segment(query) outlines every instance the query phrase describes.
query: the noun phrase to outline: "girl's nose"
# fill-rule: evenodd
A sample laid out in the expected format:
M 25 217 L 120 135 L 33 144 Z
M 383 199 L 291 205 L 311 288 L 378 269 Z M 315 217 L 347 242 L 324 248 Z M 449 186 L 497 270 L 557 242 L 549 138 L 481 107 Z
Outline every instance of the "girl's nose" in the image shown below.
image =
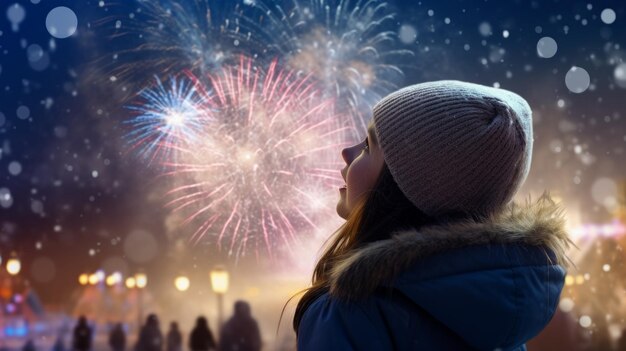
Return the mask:
M 341 152 L 342 157 L 346 164 L 351 164 L 355 157 L 355 153 L 354 151 L 356 147 L 357 146 L 351 146 L 353 147 L 344 148 Z
M 343 159 L 346 163 L 346 164 L 350 164 L 350 155 L 349 148 L 345 148 L 341 151 L 341 155 Z

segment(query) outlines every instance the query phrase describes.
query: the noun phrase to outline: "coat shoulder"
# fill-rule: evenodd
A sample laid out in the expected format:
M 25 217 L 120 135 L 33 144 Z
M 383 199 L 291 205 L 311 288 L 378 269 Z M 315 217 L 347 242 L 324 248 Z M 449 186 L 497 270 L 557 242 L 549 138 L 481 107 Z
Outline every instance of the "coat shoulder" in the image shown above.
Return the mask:
M 400 292 L 388 289 L 380 289 L 368 298 L 360 301 L 347 301 L 334 298 L 329 294 L 324 294 L 309 307 L 303 317 L 298 334 L 298 350 L 412 350 L 444 347 L 456 350 L 470 350 L 464 341 L 423 310 L 411 302 Z
M 302 318 L 298 333 L 298 350 L 304 351 L 313 350 L 379 350 L 392 349 L 388 336 L 382 332 L 386 329 L 379 318 L 377 318 L 371 305 L 371 301 L 347 302 L 331 298 L 329 294 L 324 294 L 311 304 Z

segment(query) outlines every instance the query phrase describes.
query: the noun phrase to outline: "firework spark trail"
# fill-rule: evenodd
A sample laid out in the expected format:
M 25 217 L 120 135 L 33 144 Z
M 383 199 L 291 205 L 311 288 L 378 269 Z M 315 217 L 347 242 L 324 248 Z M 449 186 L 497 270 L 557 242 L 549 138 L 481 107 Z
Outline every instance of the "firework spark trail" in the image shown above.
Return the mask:
M 153 75 L 157 75 L 162 79 L 179 74 L 182 71 L 189 70 L 200 75 L 236 62 L 239 54 L 249 54 L 263 50 L 260 44 L 251 40 L 248 36 L 241 34 L 237 21 L 241 11 L 238 2 L 202 0 L 136 0 L 114 5 L 106 5 L 113 7 L 128 7 L 129 12 L 122 15 L 106 17 L 94 23 L 94 27 L 112 39 L 114 55 L 104 55 L 97 66 L 103 68 L 97 74 L 101 80 L 114 82 L 127 86 L 124 90 L 127 95 L 132 94 L 151 80 Z
M 131 125 L 133 129 L 126 135 L 132 150 L 136 149 L 139 155 L 147 159 L 148 163 L 152 163 L 157 159 L 161 162 L 165 162 L 172 157 L 172 153 L 180 149 L 184 144 L 196 141 L 203 129 L 203 125 L 206 121 L 203 110 L 205 104 L 193 85 L 171 77 L 169 88 L 165 87 L 159 78 L 155 76 L 156 86 L 151 89 L 144 89 L 139 95 L 139 103 L 127 107 L 137 115 L 126 123 Z
M 175 145 L 176 157 L 162 162 L 167 169 L 164 173 L 177 183 L 166 195 L 171 199 L 167 205 L 175 211 L 184 213 L 184 224 L 196 226 L 190 241 L 210 240 L 237 257 L 245 254 L 246 247 L 253 247 L 257 252 L 261 248 L 271 256 L 277 246 L 290 250 L 300 237 L 316 229 L 320 220 L 333 215 L 337 189 L 343 183 L 338 170 L 340 166 L 339 150 L 349 129 L 339 124 L 332 99 L 324 98 L 311 76 L 300 76 L 292 70 L 282 70 L 275 60 L 266 69 L 249 59 L 241 57 L 239 65 L 224 68 L 216 73 L 202 77 L 189 72 L 184 76 L 189 82 L 174 79 L 169 92 L 159 80 L 154 89 L 141 95 L 150 104 L 134 107 L 143 113 L 132 123 L 138 129 L 133 133 L 135 144 L 146 143 L 144 149 L 165 148 Z M 174 130 L 165 130 L 163 124 L 172 107 L 193 105 L 192 118 L 183 118 Z M 168 138 L 175 138 L 168 143 L 161 141 Z
M 384 95 L 396 88 L 404 73 L 397 63 L 408 56 L 413 55 L 412 51 L 395 48 L 397 35 L 393 21 L 395 14 L 390 11 L 386 2 L 379 0 L 360 0 L 353 2 L 346 0 L 289 0 L 287 7 L 273 0 L 259 0 L 253 2 L 251 6 L 253 10 L 244 10 L 240 19 L 241 31 L 247 31 L 253 42 L 265 43 L 268 52 L 284 58 L 294 69 L 306 72 L 312 72 L 315 77 L 323 81 L 327 94 L 338 99 L 339 103 L 343 104 L 353 117 L 351 122 L 358 137 L 366 128 L 372 106 Z

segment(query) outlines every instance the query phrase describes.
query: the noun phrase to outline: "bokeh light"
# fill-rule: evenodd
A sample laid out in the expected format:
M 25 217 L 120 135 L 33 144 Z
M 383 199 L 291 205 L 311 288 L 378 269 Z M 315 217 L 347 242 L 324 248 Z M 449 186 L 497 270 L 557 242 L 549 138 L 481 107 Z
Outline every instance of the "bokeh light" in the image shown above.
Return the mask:
M 21 262 L 19 259 L 15 258 L 9 258 L 6 264 L 6 268 L 7 272 L 11 275 L 17 275 L 21 270 Z
M 567 87 L 571 92 L 576 93 L 581 93 L 585 91 L 589 88 L 590 82 L 590 77 L 587 71 L 581 67 L 573 66 L 567 73 L 565 77 L 565 82 Z
M 78 25 L 78 19 L 75 13 L 69 8 L 62 5 L 51 10 L 46 17 L 46 27 L 50 35 L 56 38 L 62 39 L 70 37 L 76 32 Z
M 550 58 L 554 56 L 557 52 L 558 46 L 556 42 L 553 38 L 549 37 L 542 37 L 537 43 L 537 52 L 539 57 L 546 58 Z
M 190 286 L 190 281 L 188 277 L 184 276 L 180 276 L 175 279 L 174 284 L 177 290 L 182 292 L 188 290 Z

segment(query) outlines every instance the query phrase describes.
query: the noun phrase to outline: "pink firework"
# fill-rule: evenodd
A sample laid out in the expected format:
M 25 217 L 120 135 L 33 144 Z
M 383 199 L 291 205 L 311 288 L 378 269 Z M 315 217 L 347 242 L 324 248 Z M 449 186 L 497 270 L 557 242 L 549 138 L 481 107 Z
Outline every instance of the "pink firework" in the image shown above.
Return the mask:
M 178 150 L 178 160 L 166 164 L 175 180 L 182 183 L 167 193 L 174 198 L 167 204 L 175 210 L 185 213 L 185 223 L 198 226 L 190 240 L 196 242 L 205 239 L 214 241 L 220 249 L 226 248 L 229 254 L 239 256 L 253 249 L 258 256 L 262 250 L 271 255 L 275 247 L 280 246 L 289 250 L 305 233 L 313 233 L 319 223 L 333 214 L 338 188 L 343 182 L 340 176 L 341 161 L 339 153 L 348 129 L 338 124 L 333 101 L 324 98 L 311 77 L 300 77 L 293 71 L 281 70 L 275 60 L 265 69 L 254 64 L 251 59 L 241 58 L 238 66 L 225 68 L 218 73 L 203 77 L 188 75 L 205 104 L 202 135 Z

